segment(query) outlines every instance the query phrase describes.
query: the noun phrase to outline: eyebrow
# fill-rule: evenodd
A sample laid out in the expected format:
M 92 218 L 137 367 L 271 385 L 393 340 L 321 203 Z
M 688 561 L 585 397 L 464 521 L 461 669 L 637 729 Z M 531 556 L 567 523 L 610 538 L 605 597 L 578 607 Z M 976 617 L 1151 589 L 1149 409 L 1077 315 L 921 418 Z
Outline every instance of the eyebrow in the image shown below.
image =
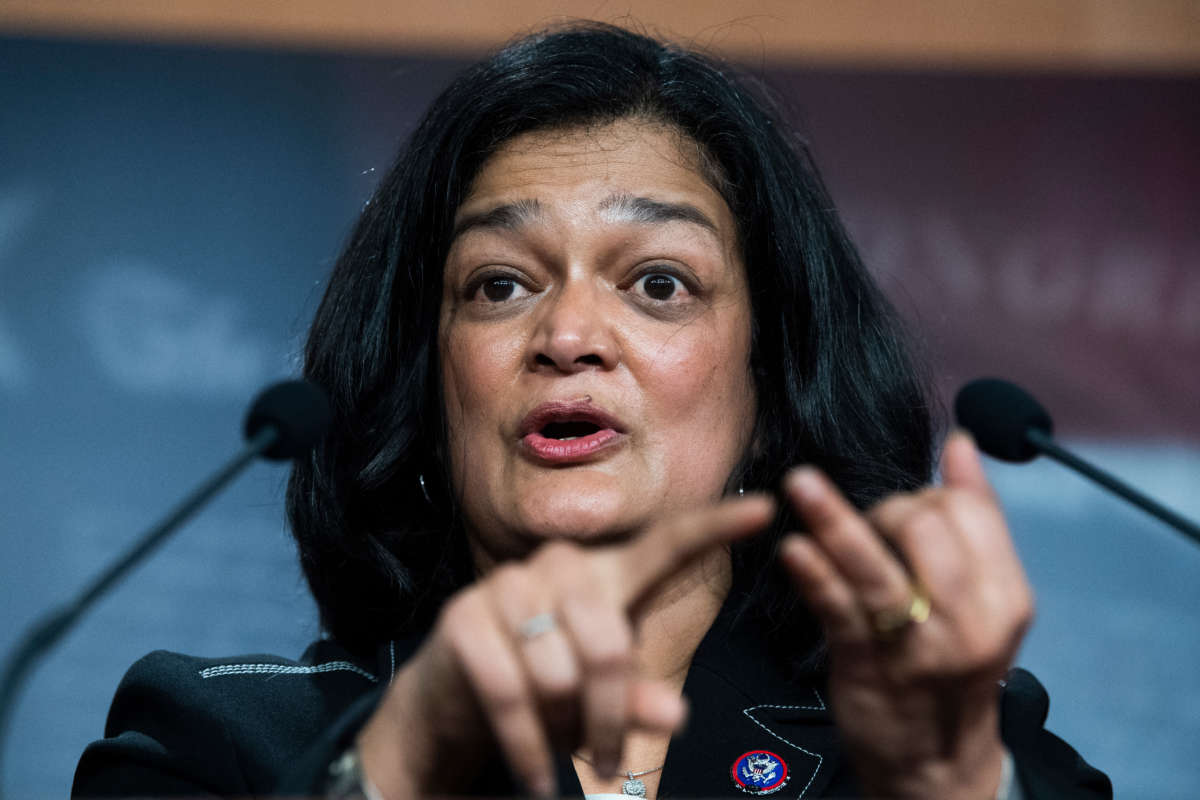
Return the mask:
M 649 224 L 659 224 L 671 222 L 686 222 L 700 226 L 714 233 L 719 233 L 717 225 L 697 207 L 687 203 L 676 203 L 659 201 L 644 197 L 623 193 L 610 196 L 599 205 L 601 210 L 628 221 Z
M 509 231 L 516 230 L 543 216 L 542 204 L 534 198 L 500 205 L 487 210 L 465 216 L 456 222 L 451 237 L 452 241 L 468 231 L 479 228 Z
M 719 235 L 717 225 L 698 208 L 690 204 L 666 202 L 626 193 L 612 195 L 600 203 L 599 210 L 627 221 L 645 224 L 660 224 L 672 222 L 685 222 L 697 225 Z M 526 199 L 500 205 L 487 210 L 465 216 L 456 222 L 451 237 L 451 242 L 472 229 L 485 229 L 515 231 L 539 219 L 544 213 L 542 204 L 537 199 Z

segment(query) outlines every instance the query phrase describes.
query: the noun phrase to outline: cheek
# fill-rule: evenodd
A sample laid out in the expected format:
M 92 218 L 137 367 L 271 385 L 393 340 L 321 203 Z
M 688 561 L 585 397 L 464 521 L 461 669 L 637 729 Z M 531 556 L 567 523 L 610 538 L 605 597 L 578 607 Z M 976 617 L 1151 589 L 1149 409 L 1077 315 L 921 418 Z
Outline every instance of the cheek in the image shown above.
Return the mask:
M 664 341 L 659 347 L 644 354 L 645 374 L 643 385 L 648 388 L 647 397 L 662 432 L 670 431 L 671 450 L 684 452 L 689 458 L 721 461 L 740 456 L 754 414 L 754 399 L 748 364 L 749 335 L 747 323 L 745 333 L 739 324 L 734 335 L 715 326 L 686 326 Z
M 503 456 L 495 448 L 500 439 L 492 434 L 498 427 L 502 414 L 497 402 L 504 377 L 504 352 L 498 337 L 489 339 L 472 335 L 470 330 L 451 327 L 442 340 L 440 351 L 443 377 L 442 382 L 448 434 L 448 458 L 451 478 L 462 500 L 469 506 L 471 502 L 489 494 L 487 477 L 501 472 L 499 459 Z
M 469 427 L 492 424 L 499 416 L 497 401 L 500 396 L 499 390 L 512 375 L 511 362 L 515 352 L 519 353 L 519 345 L 514 345 L 504 336 L 476 336 L 470 331 L 453 326 L 446 332 L 441 344 L 441 359 L 443 375 L 443 387 L 450 433 L 452 439 Z

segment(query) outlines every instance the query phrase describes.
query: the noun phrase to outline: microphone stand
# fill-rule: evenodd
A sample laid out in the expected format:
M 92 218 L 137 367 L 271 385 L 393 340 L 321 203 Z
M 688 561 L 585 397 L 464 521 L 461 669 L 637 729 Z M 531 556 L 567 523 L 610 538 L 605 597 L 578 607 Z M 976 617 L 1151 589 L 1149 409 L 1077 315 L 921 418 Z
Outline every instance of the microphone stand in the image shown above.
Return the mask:
M 1115 477 L 1084 460 L 1058 445 L 1048 433 L 1035 427 L 1031 427 L 1026 430 L 1025 436 L 1026 440 L 1044 454 L 1087 477 L 1189 537 L 1195 544 L 1200 544 L 1200 528 L 1188 520 Z
M 160 521 L 141 535 L 133 547 L 101 573 L 72 601 L 42 617 L 22 638 L 6 664 L 0 683 L 0 800 L 3 796 L 3 756 L 8 724 L 15 711 L 16 699 L 23 682 L 36 661 L 64 636 L 92 604 L 169 537 L 176 529 L 252 462 L 279 441 L 282 433 L 277 425 L 268 423 L 251 436 L 241 451 L 184 499 Z

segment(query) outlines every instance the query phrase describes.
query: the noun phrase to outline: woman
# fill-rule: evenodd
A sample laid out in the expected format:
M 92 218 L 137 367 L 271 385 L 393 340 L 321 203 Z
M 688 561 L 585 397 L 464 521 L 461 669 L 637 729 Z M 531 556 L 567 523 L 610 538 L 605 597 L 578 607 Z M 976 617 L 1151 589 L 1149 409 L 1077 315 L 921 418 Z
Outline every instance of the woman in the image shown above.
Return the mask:
M 757 96 L 715 62 L 619 29 L 588 24 L 522 40 L 467 71 L 434 104 L 364 213 L 335 271 L 309 337 L 305 374 L 331 391 L 335 431 L 291 477 L 288 511 L 327 634 L 299 664 L 263 657 L 223 663 L 158 653 L 133 668 L 117 694 L 105 739 L 87 750 L 76 778 L 77 794 L 355 792 L 389 798 L 476 792 L 715 796 L 726 792 L 810 796 L 987 797 L 1105 795 L 1108 781 L 1044 729 L 1044 692 L 1021 672 L 999 689 L 1032 612 L 1029 590 L 971 442 L 956 434 L 944 445 L 942 488 L 931 488 L 931 414 L 890 312 L 860 263 L 805 152 Z

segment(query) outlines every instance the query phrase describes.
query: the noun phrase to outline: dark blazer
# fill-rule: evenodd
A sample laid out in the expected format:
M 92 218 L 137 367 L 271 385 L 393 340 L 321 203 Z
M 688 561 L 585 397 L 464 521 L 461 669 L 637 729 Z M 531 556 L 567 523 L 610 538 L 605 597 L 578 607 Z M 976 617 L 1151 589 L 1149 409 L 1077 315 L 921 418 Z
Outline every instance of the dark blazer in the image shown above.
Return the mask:
M 78 766 L 73 791 L 74 796 L 321 794 L 329 764 L 345 749 L 379 700 L 386 682 L 420 642 L 387 642 L 372 663 L 360 662 L 330 640 L 313 644 L 299 663 L 267 655 L 212 660 L 156 651 L 135 664 L 119 686 L 106 724 L 106 738 L 89 745 Z M 857 797 L 859 792 L 853 770 L 842 752 L 819 672 L 791 674 L 771 654 L 770 634 L 748 624 L 732 624 L 732 614 L 723 612 L 696 652 L 683 690 L 692 703 L 688 727 L 671 743 L 659 785 L 658 797 L 746 797 L 730 775 L 734 764 L 749 751 L 765 750 L 781 759 L 787 770 L 787 782 L 774 793 L 780 798 Z M 1029 673 L 1014 669 L 1000 693 L 1002 732 L 1027 799 L 1112 797 L 1108 777 L 1085 763 L 1074 750 L 1043 728 L 1049 701 L 1043 688 Z M 482 768 L 477 793 L 499 795 L 516 793 L 501 763 Z M 583 794 L 566 755 L 559 763 L 559 789 L 566 797 Z M 429 786 L 429 794 L 444 793 L 444 787 Z

